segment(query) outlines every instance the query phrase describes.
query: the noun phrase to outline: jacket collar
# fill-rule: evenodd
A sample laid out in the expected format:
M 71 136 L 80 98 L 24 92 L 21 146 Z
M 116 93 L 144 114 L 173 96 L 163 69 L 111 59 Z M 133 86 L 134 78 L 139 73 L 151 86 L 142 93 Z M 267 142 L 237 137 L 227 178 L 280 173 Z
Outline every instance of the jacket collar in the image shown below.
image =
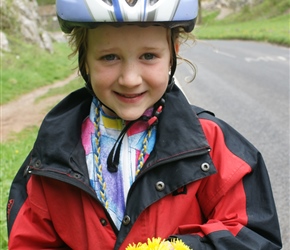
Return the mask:
M 88 116 L 90 109 L 92 97 L 84 87 L 72 93 L 64 99 L 47 114 L 41 126 L 34 146 L 32 152 L 30 167 L 33 170 L 45 170 L 38 173 L 41 174 L 49 175 L 60 180 L 64 174 L 78 179 L 84 182 L 89 186 L 88 173 L 85 158 L 85 153 L 81 141 L 81 130 L 84 119 Z M 61 175 L 54 175 L 57 171 Z
M 40 165 L 35 163 L 41 161 L 41 168 L 49 166 L 50 170 L 64 171 L 66 174 L 77 173 L 87 176 L 87 171 L 85 159 L 85 154 L 81 142 L 81 129 L 83 120 L 88 116 L 92 99 L 92 96 L 83 88 L 72 93 L 61 102 L 47 115 L 42 124 L 34 147 L 32 156 L 33 158 L 31 164 L 35 167 Z M 174 86 L 170 92 L 166 94 L 165 98 L 166 102 L 158 123 L 157 132 L 156 144 L 154 149 L 146 163 L 144 170 L 153 165 L 176 156 L 178 158 L 200 151 L 208 150 L 209 147 L 198 119 L 185 97 L 178 87 Z
M 157 135 L 155 147 L 148 160 L 147 167 L 148 167 L 162 160 L 176 156 L 181 157 L 190 154 L 198 153 L 198 151 L 209 151 L 209 146 L 204 134 L 200 123 L 191 106 L 184 95 L 176 85 L 175 85 L 171 91 L 165 95 L 165 105 L 159 120 L 157 131 Z

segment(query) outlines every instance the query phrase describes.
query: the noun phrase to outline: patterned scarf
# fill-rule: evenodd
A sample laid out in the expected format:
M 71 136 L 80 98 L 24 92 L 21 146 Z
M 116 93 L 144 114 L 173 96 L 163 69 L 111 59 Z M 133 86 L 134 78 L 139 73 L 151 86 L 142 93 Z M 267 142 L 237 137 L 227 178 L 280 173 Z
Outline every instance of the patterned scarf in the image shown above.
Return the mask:
M 82 127 L 82 142 L 86 155 L 86 160 L 89 174 L 90 182 L 98 197 L 102 202 L 104 194 L 108 203 L 104 204 L 117 228 L 120 229 L 125 210 L 125 205 L 129 189 L 135 180 L 138 164 L 138 159 L 143 146 L 144 139 L 147 135 L 148 122 L 142 121 L 138 121 L 130 127 L 123 140 L 120 155 L 120 161 L 117 172 L 112 173 L 107 170 L 107 158 L 120 133 L 126 124 L 125 121 L 117 117 L 111 117 L 105 114 L 101 108 L 99 109 L 99 102 L 95 98 L 92 103 L 89 116 L 84 121 Z M 156 129 L 154 125 L 152 129 L 150 138 L 146 147 L 146 154 L 144 158 L 144 162 L 146 161 L 154 146 L 156 139 Z M 99 151 L 101 170 L 97 164 L 95 158 L 95 154 Z M 153 111 L 153 107 L 145 111 L 144 115 L 150 117 Z M 100 139 L 96 141 L 96 126 L 99 126 L 100 135 Z M 96 118 L 96 108 L 100 111 L 98 124 L 95 124 Z M 102 181 L 100 181 L 100 172 L 101 176 Z

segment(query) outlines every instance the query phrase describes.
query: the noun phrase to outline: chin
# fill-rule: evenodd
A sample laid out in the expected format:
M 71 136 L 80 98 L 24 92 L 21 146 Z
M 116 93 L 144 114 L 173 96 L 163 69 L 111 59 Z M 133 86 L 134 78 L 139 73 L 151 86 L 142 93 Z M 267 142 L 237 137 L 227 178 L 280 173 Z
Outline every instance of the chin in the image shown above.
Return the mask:
M 132 121 L 137 119 L 141 117 L 145 111 L 143 112 L 133 112 L 129 114 L 130 113 L 118 113 L 117 115 L 122 119 L 126 121 Z
M 119 116 L 120 118 L 126 121 L 132 121 L 136 120 L 142 116 L 142 115 L 138 116 Z

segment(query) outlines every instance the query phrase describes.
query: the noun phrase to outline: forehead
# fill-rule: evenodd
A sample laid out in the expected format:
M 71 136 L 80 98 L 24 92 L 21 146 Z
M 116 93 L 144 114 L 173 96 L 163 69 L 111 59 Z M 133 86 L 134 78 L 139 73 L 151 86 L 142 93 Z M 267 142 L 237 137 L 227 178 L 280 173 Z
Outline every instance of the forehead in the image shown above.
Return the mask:
M 127 44 L 128 48 L 130 44 L 141 44 L 148 43 L 148 46 L 156 44 L 168 43 L 170 39 L 170 30 L 165 28 L 161 26 L 151 26 L 143 27 L 135 25 L 125 25 L 117 27 L 109 25 L 101 25 L 96 28 L 88 30 L 88 44 L 101 44 L 105 45 L 116 44 L 122 44 L 124 45 Z

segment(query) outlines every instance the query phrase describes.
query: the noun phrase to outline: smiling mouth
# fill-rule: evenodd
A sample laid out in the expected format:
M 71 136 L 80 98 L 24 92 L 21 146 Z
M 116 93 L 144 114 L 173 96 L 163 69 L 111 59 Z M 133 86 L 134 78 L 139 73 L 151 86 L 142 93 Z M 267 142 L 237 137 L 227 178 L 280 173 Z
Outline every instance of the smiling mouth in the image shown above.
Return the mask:
M 143 93 L 135 94 L 127 94 L 115 93 L 118 95 L 122 97 L 132 99 L 140 96 L 144 94 L 144 91 Z

